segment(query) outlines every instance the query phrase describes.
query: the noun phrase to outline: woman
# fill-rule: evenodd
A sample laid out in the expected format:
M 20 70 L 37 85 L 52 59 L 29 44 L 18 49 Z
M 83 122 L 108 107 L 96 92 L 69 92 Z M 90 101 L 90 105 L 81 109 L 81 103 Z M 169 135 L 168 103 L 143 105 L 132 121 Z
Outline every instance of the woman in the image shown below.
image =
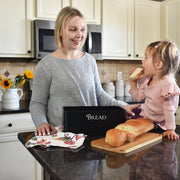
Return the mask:
M 43 58 L 38 64 L 34 75 L 32 97 L 30 105 L 30 111 L 34 122 L 37 128 L 35 132 L 36 135 L 43 135 L 50 134 L 51 130 L 55 132 L 55 126 L 62 124 L 63 114 L 63 106 L 96 106 L 100 105 L 103 106 L 114 105 L 123 107 L 128 113 L 134 113 L 130 111 L 138 105 L 129 106 L 126 102 L 117 101 L 106 93 L 103 89 L 100 82 L 96 62 L 94 58 L 91 55 L 80 50 L 85 42 L 87 34 L 87 28 L 85 19 L 79 10 L 70 7 L 66 7 L 60 11 L 57 18 L 55 28 L 55 39 L 58 49 L 52 53 Z

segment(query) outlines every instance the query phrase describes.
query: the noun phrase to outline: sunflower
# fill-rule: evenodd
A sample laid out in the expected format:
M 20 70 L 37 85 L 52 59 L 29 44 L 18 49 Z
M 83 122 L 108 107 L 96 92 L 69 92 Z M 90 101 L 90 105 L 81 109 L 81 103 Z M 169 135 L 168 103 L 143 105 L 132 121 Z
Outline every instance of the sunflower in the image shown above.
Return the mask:
M 24 75 L 26 75 L 24 76 L 28 79 L 33 79 L 33 74 L 30 70 L 26 70 Z
M 0 73 L 0 82 L 2 79 L 2 77 Z
M 1 83 L 1 86 L 5 89 L 7 89 L 11 87 L 12 85 L 12 83 L 10 79 L 4 78 Z

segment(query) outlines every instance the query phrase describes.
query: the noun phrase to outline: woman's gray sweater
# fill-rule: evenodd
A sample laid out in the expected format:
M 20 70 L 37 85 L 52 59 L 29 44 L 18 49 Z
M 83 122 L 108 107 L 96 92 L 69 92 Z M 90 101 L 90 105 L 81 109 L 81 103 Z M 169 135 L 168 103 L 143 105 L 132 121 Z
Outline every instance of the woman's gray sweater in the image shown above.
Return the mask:
M 128 104 L 121 101 L 117 101 L 106 93 L 103 89 L 100 82 L 97 66 L 95 60 L 90 54 L 86 53 L 82 58 L 74 60 L 61 59 L 48 55 L 41 60 L 38 64 L 34 74 L 32 94 L 32 97 L 30 105 L 30 109 L 31 115 L 36 127 L 44 122 L 49 123 L 55 126 L 62 124 L 63 114 L 63 107 L 66 106 L 120 106 L 122 107 Z

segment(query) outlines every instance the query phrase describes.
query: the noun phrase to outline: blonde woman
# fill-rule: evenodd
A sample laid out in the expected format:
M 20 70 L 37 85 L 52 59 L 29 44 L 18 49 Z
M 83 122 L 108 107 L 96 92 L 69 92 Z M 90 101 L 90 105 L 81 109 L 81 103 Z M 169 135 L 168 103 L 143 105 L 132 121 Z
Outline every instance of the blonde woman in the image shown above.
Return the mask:
M 126 103 L 121 101 L 117 101 L 106 93 L 101 86 L 95 59 L 89 54 L 80 50 L 86 40 L 87 32 L 86 20 L 79 10 L 71 7 L 66 7 L 61 10 L 57 17 L 55 28 L 55 39 L 58 49 L 45 57 L 38 63 L 35 73 L 33 83 L 32 97 L 30 105 L 30 111 L 34 122 L 37 128 L 35 132 L 36 135 L 45 135 L 50 133 L 55 130 L 54 126 L 62 124 L 63 114 L 63 106 L 96 106 L 100 105 L 103 106 L 114 105 L 123 107 L 128 113 L 132 114 L 132 110 L 136 105 L 129 105 Z

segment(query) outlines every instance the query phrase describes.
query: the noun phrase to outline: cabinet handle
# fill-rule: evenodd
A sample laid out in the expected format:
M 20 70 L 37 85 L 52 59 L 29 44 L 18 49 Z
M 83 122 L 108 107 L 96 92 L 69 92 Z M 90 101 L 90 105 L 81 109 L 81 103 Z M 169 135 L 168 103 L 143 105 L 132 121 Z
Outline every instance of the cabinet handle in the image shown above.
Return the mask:
M 32 53 L 31 50 L 28 50 L 27 52 L 28 54 Z
M 128 57 L 131 57 L 131 54 L 128 54 Z
M 8 127 L 12 127 L 12 123 L 10 123 L 9 122 Z
M 136 57 L 139 57 L 139 54 L 136 54 Z

